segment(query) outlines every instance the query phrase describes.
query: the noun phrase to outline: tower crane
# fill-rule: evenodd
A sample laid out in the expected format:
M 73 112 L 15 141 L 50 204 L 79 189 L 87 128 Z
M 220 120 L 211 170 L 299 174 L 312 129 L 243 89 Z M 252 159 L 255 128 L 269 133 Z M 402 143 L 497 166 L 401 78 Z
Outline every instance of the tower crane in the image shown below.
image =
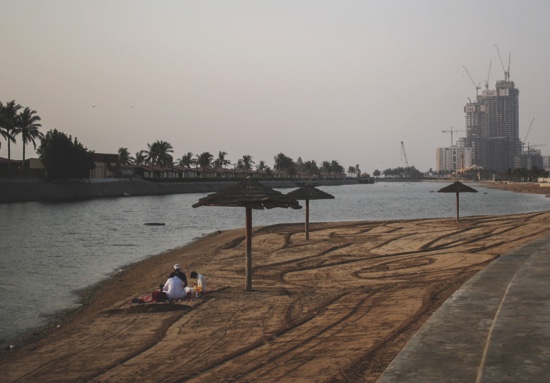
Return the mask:
M 450 130 L 442 130 L 443 133 L 450 133 L 451 135 L 451 146 L 453 146 L 453 133 L 456 132 L 463 132 L 466 130 L 453 130 L 453 129 L 452 125 Z
M 405 142 L 401 141 L 401 160 L 405 159 L 406 168 L 410 167 L 409 166 L 406 154 L 404 143 Z
M 505 80 L 505 81 L 509 81 L 510 75 L 510 67 L 511 57 L 511 53 L 509 53 L 508 69 L 504 68 L 504 64 L 503 64 L 499 49 L 497 45 L 498 44 L 495 44 L 501 65 L 504 72 Z
M 476 84 L 472 77 L 465 66 L 463 66 L 472 83 L 476 89 L 476 96 L 478 96 L 478 92 L 481 87 L 479 82 L 476 86 Z
M 531 122 L 527 132 L 523 141 L 523 143 L 525 143 L 532 127 L 533 123 L 535 119 L 534 116 Z
M 488 73 L 487 79 L 485 83 L 485 87 L 488 91 L 489 85 L 489 81 L 491 70 L 492 59 L 491 61 L 490 59 L 490 63 Z

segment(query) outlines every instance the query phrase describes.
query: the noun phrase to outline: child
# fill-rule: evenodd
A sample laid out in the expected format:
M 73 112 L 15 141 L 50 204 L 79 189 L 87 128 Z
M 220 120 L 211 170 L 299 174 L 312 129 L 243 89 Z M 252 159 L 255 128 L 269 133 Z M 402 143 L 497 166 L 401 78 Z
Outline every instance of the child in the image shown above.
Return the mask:
M 199 290 L 199 293 L 204 293 L 206 290 L 206 282 L 205 277 L 201 274 L 194 271 L 193 270 L 190 274 L 191 279 L 192 278 L 195 278 L 197 281 L 197 286 Z

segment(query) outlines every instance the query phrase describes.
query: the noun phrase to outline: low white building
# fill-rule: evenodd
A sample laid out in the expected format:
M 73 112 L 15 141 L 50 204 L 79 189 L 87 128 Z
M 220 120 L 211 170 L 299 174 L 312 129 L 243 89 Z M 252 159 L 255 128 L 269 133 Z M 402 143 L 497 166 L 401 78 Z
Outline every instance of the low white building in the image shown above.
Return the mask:
M 436 153 L 436 171 L 446 171 L 453 172 L 460 169 L 469 168 L 472 166 L 472 148 L 468 147 L 458 146 L 454 145 L 450 147 L 437 148 Z

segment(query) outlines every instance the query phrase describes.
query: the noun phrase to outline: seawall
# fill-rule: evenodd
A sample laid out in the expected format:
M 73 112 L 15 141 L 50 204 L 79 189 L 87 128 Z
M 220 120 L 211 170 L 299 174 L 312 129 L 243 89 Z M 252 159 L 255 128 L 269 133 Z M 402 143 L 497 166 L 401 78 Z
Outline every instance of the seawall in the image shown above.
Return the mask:
M 75 180 L 59 181 L 47 181 L 39 179 L 23 180 L 0 180 L 0 203 L 25 202 L 34 201 L 49 202 L 72 201 L 100 198 L 174 194 L 191 193 L 212 193 L 240 181 L 212 181 L 171 183 L 161 182 L 157 183 L 136 179 Z M 274 188 L 295 188 L 305 181 L 275 180 L 259 181 L 264 185 Z M 357 180 L 348 179 L 346 180 L 321 180 L 315 181 L 315 185 L 331 185 L 358 184 Z

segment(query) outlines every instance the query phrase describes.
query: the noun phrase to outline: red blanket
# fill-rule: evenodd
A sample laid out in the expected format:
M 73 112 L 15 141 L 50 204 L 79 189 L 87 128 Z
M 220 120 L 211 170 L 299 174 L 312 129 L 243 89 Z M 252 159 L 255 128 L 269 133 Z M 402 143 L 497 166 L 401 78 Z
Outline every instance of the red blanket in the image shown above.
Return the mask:
M 159 303 L 153 297 L 153 293 L 148 293 L 132 299 L 131 303 L 139 304 L 152 303 Z M 194 293 L 191 292 L 185 297 L 186 298 L 169 300 L 170 303 L 185 302 L 189 302 L 196 298 L 194 296 Z M 207 291 L 198 296 L 198 298 L 199 298 L 209 293 L 211 291 Z

